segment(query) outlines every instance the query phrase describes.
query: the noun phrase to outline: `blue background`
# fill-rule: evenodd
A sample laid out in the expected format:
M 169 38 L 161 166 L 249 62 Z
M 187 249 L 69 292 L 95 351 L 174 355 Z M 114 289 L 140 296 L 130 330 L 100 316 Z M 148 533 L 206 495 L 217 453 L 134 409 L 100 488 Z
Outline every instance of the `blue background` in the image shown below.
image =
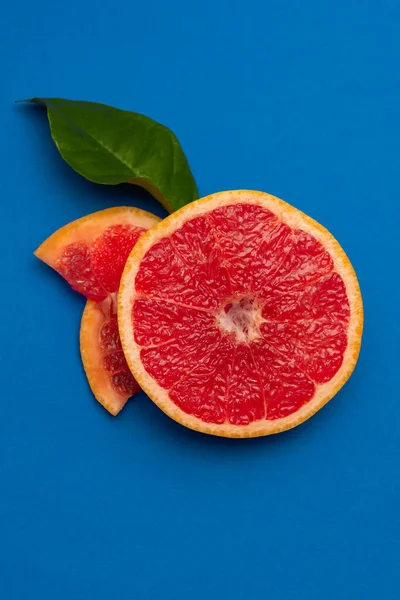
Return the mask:
M 2 378 L 0 435 L 0 595 L 4 600 L 105 599 L 132 600 L 206 598 L 297 600 L 398 599 L 400 519 L 399 502 L 399 263 L 398 256 L 400 100 L 399 41 L 400 6 L 397 0 L 288 1 L 182 0 L 102 3 L 71 0 L 65 3 L 23 0 L 3 6 L 1 34 L 1 182 Z M 78 330 L 84 300 L 31 255 L 36 246 L 55 229 L 80 216 L 112 205 L 133 204 L 163 215 L 163 209 L 145 193 L 128 186 L 107 188 L 88 183 L 62 162 L 50 138 L 45 114 L 37 107 L 12 104 L 14 100 L 36 95 L 94 100 L 144 113 L 171 127 L 182 142 L 203 195 L 223 189 L 256 188 L 278 195 L 325 224 L 341 242 L 358 272 L 365 303 L 366 325 L 360 361 L 351 380 L 329 405 L 303 426 L 280 436 L 242 442 L 213 438 L 191 432 L 170 421 L 142 394 L 114 420 L 95 402 L 85 380 L 78 351 Z

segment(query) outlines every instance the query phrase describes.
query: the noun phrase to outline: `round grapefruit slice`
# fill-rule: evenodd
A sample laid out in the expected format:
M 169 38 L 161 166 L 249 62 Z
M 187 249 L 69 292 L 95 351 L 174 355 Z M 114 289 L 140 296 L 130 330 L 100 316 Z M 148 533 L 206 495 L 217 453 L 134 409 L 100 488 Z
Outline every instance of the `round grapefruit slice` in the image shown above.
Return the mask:
M 268 194 L 251 191 L 220 192 L 191 203 L 168 217 L 141 237 L 129 257 L 121 280 L 118 315 L 122 344 L 129 367 L 142 388 L 165 413 L 183 425 L 205 433 L 229 437 L 252 437 L 277 433 L 293 427 L 308 419 L 335 395 L 352 373 L 359 354 L 363 322 L 362 300 L 356 274 L 339 244 L 325 228 L 292 206 Z
M 85 296 L 88 300 L 82 318 L 80 338 L 81 355 L 85 371 L 91 388 L 97 400 L 112 414 L 116 415 L 132 395 L 140 389 L 127 365 L 122 349 L 118 331 L 117 316 L 117 293 L 123 269 L 128 255 L 141 235 L 161 219 L 142 210 L 130 207 L 118 207 L 97 212 L 77 220 L 61 228 L 52 235 L 36 250 L 35 255 L 54 269 L 65 278 L 72 288 Z

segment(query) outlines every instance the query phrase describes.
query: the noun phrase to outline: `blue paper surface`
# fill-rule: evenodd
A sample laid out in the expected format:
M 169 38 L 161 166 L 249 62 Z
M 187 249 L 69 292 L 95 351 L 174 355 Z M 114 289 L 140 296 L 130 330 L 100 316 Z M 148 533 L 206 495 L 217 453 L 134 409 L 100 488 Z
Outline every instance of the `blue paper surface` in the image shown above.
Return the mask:
M 400 100 L 399 43 L 400 4 L 396 2 L 253 0 L 115 2 L 21 2 L 2 7 L 0 46 L 1 194 L 2 381 L 0 419 L 0 597 L 5 600 L 159 600 L 209 599 L 340 600 L 398 599 L 399 527 L 399 261 L 398 257 Z M 325 225 L 339 239 L 358 273 L 365 305 L 365 333 L 356 373 L 335 399 L 307 423 L 283 435 L 239 442 L 194 434 L 171 421 L 141 393 L 115 420 L 95 402 L 86 382 L 79 357 L 78 332 L 84 300 L 31 254 L 38 244 L 57 228 L 82 215 L 114 205 L 131 204 L 164 215 L 163 209 L 145 193 L 130 186 L 102 187 L 87 182 L 64 164 L 51 140 L 45 113 L 36 107 L 13 104 L 14 100 L 34 96 L 56 96 L 97 101 L 143 113 L 173 128 L 184 147 L 202 195 L 225 189 L 247 188 L 264 190 L 287 200 Z

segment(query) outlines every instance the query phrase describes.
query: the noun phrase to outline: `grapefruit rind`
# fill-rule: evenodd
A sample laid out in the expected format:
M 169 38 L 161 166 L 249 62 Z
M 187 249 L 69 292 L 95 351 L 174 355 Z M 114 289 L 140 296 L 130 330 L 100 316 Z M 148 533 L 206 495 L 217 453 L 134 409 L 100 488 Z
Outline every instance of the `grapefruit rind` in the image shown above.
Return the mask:
M 159 408 L 171 418 L 188 428 L 204 433 L 218 436 L 242 438 L 256 437 L 278 433 L 292 428 L 304 422 L 317 412 L 337 393 L 350 377 L 356 365 L 360 349 L 363 325 L 363 309 L 361 293 L 356 274 L 347 256 L 338 242 L 327 229 L 311 218 L 279 198 L 262 192 L 242 190 L 220 192 L 190 203 L 168 217 L 143 235 L 133 249 L 127 261 L 121 281 L 118 303 L 118 318 L 120 335 L 123 349 L 131 372 L 141 387 Z M 296 412 L 286 417 L 270 421 L 266 420 L 257 421 L 243 426 L 226 423 L 221 424 L 207 423 L 196 417 L 186 413 L 170 400 L 167 390 L 160 386 L 146 371 L 142 364 L 140 356 L 140 346 L 135 342 L 132 324 L 132 305 L 135 298 L 135 278 L 142 260 L 148 250 L 162 238 L 168 237 L 188 220 L 223 206 L 238 203 L 249 203 L 258 205 L 273 212 L 279 219 L 293 228 L 300 228 L 314 236 L 332 256 L 335 271 L 341 276 L 345 284 L 350 308 L 350 316 L 347 332 L 348 341 L 341 366 L 331 380 L 326 383 L 319 385 L 313 398 Z

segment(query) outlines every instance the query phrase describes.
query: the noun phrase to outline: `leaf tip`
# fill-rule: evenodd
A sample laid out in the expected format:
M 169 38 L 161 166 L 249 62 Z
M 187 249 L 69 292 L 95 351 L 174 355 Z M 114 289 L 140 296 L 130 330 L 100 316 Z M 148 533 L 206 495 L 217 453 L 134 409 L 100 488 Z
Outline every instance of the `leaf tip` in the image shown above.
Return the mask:
M 20 99 L 13 101 L 16 103 L 26 103 L 45 104 L 44 99 L 35 97 L 32 98 Z

